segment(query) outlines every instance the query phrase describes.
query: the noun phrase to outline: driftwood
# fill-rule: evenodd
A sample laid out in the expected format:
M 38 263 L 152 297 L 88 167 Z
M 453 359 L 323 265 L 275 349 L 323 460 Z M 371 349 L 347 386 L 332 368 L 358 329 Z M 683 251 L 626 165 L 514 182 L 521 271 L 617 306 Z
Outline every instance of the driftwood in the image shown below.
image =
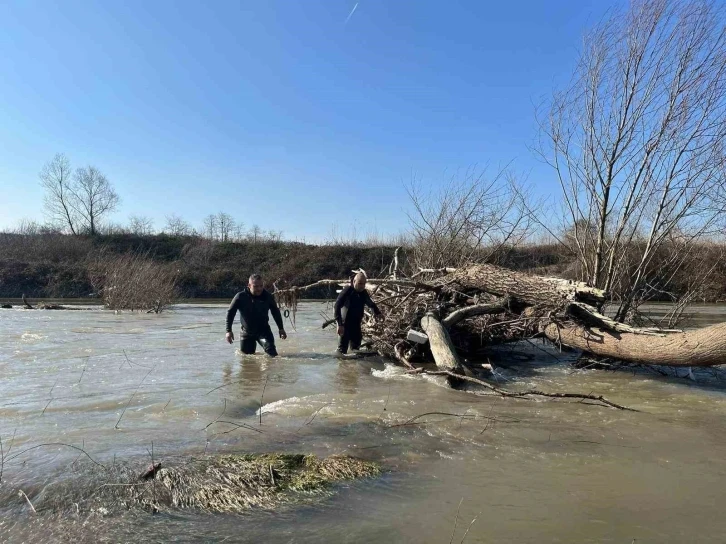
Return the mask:
M 499 303 L 494 303 L 490 304 L 484 304 L 469 306 L 453 312 L 446 317 L 442 322 L 442 323 L 447 329 L 466 319 L 479 315 L 503 313 L 506 310 L 504 305 Z
M 610 319 L 600 309 L 609 298 L 606 292 L 578 282 L 517 272 L 492 265 L 479 264 L 457 269 L 420 270 L 403 280 L 403 275 L 393 263 L 389 270 L 397 276 L 369 280 L 372 296 L 385 315 L 382 321 L 366 320 L 363 330 L 376 352 L 401 363 L 412 372 L 445 375 L 453 384 L 459 380 L 486 383 L 485 369 L 481 369 L 482 355 L 490 345 L 543 336 L 557 345 L 571 347 L 593 355 L 632 363 L 675 366 L 708 366 L 726 364 L 726 323 L 691 332 L 636 327 Z M 275 294 L 283 305 L 296 304 L 297 294 L 308 287 L 280 290 Z M 347 280 L 323 280 L 312 285 L 347 285 Z M 437 370 L 431 371 L 426 363 L 435 363 Z M 572 394 L 554 395 L 566 399 Z
M 563 326 L 556 323 L 550 323 L 544 329 L 544 333 L 550 340 L 600 356 L 632 362 L 653 365 L 684 366 L 712 366 L 726 364 L 726 322 L 687 332 L 667 333 L 654 337 L 648 337 L 633 333 L 619 332 L 601 328 L 592 328 L 581 326 Z
M 435 363 L 439 369 L 458 373 L 461 369 L 461 363 L 452 344 L 447 330 L 442 324 L 436 316 L 431 313 L 427 313 L 421 320 L 421 326 L 428 337 Z
M 31 305 L 26 298 L 25 294 L 22 294 L 22 300 L 23 304 L 26 309 L 38 309 L 53 310 L 57 310 L 68 309 L 61 305 L 56 304 L 52 304 L 40 303 L 36 306 Z
M 579 301 L 594 304 L 601 304 L 607 299 L 607 295 L 604 291 L 588 286 L 582 282 L 575 282 L 558 278 L 541 277 L 515 271 L 492 265 L 480 264 L 461 269 L 436 281 L 446 292 L 467 291 L 474 290 L 500 296 L 511 296 L 526 304 L 554 308 L 560 308 L 570 302 Z

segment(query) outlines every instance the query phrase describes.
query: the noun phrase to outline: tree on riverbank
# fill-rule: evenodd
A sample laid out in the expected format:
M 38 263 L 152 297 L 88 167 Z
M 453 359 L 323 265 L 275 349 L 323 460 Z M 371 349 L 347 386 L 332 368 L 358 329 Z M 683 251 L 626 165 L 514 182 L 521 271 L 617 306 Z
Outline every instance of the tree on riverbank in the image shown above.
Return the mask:
M 57 154 L 40 172 L 41 185 L 45 190 L 44 206 L 51 222 L 60 225 L 62 229 L 67 229 L 74 235 L 82 233 L 96 235 L 102 222 L 118 205 L 120 199 L 110 182 L 99 169 L 91 165 L 78 169 L 72 174 L 69 160 L 64 154 Z
M 707 0 L 635 0 L 625 12 L 616 12 L 586 35 L 573 81 L 564 91 L 555 93 L 541 119 L 540 155 L 555 169 L 560 184 L 565 221 L 569 235 L 560 239 L 578 258 L 578 278 L 606 291 L 618 291 L 615 319 L 622 322 L 631 317 L 643 301 L 672 291 L 672 279 L 695 258 L 694 249 L 723 227 L 726 181 L 726 39 L 724 7 Z

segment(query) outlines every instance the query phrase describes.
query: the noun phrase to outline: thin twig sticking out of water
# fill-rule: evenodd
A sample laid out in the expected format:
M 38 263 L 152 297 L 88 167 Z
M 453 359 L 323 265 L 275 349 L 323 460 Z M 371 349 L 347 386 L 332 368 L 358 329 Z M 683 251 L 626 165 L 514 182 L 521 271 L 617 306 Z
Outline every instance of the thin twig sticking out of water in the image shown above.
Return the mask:
M 245 428 L 254 431 L 258 433 L 262 433 L 262 431 L 251 426 L 246 424 L 241 424 L 230 421 L 220 420 L 221 417 L 225 414 L 227 406 L 227 400 L 225 396 L 224 401 L 224 408 L 221 414 L 213 421 L 208 424 L 203 430 L 207 430 L 211 426 L 217 423 L 226 424 L 232 425 L 234 428 L 230 430 L 215 434 L 212 438 L 223 434 L 227 434 L 241 428 Z M 209 439 L 207 439 L 205 446 L 205 455 L 209 443 Z
M 460 544 L 463 544 L 465 539 L 469 532 L 471 528 L 481 514 L 482 512 L 481 510 L 477 515 L 471 522 L 469 526 L 463 536 L 461 542 L 460 540 Z
M 71 466 L 72 469 L 76 463 L 80 458 L 83 453 L 85 446 L 85 439 L 83 439 L 82 442 L 81 451 L 77 457 L 70 466 Z
M 221 417 L 225 414 L 227 407 L 227 401 L 226 397 L 222 400 L 224 400 L 224 407 L 222 412 L 215 420 L 211 422 L 207 425 L 201 430 L 205 430 L 215 423 L 220 420 Z
M 413 417 L 402 423 L 389 425 L 388 428 L 392 428 L 418 424 L 420 423 L 415 423 L 417 419 L 430 415 L 437 415 L 455 417 L 462 419 L 473 420 L 479 419 L 481 417 L 490 421 L 496 422 L 497 421 L 503 421 L 500 419 L 495 417 L 485 416 L 478 416 L 474 414 L 465 413 L 461 414 L 435 411 L 433 412 L 427 412 Z M 520 422 L 519 419 L 507 417 L 507 422 L 516 423 Z
M 22 489 L 19 489 L 19 495 L 25 498 L 25 499 L 29 505 L 33 513 L 37 515 L 37 512 L 32 503 Z
M 488 428 L 490 424 L 493 420 L 492 421 L 491 414 L 493 410 L 494 406 L 493 404 L 490 408 L 489 414 L 488 414 L 487 418 L 487 422 L 483 430 L 479 433 L 480 435 L 484 433 Z
M 626 411 L 639 412 L 639 410 L 620 405 L 606 399 L 602 396 L 587 395 L 576 393 L 549 393 L 537 390 L 518 391 L 510 391 L 498 388 L 482 380 L 469 376 L 457 374 L 449 370 L 442 370 L 432 371 L 420 368 L 407 371 L 409 373 L 432 375 L 446 375 L 456 379 L 462 380 L 477 384 L 503 397 L 518 398 L 526 398 L 530 396 L 539 396 L 553 398 L 571 398 L 592 400 L 600 403 L 604 405 Z
M 50 398 L 49 398 L 48 402 L 41 413 L 41 417 L 45 412 L 52 401 L 53 400 L 52 392 L 56 385 L 57 385 L 58 379 L 57 377 L 54 383 L 49 392 L 49 394 Z
M 141 381 L 132 395 L 124 409 L 121 414 L 114 428 L 117 429 L 120 422 L 128 407 L 141 386 L 146 378 L 154 369 L 153 367 L 144 377 Z
M 206 393 L 205 395 L 208 395 L 213 392 L 226 387 L 233 385 L 242 383 L 246 383 L 248 381 L 245 379 L 240 379 L 242 380 L 237 380 L 233 382 L 227 383 L 229 384 L 224 384 L 214 388 Z
M 461 505 L 463 502 L 463 497 L 462 497 L 459 504 L 457 508 L 455 520 L 449 544 L 452 544 L 454 536 L 458 522 L 458 518 Z
M 42 447 L 53 446 L 61 446 L 73 449 L 79 451 L 84 455 L 92 462 L 96 465 L 100 467 L 105 469 L 106 467 L 102 464 L 96 461 L 82 448 L 65 443 L 54 442 L 52 443 L 45 443 L 36 445 L 21 451 L 10 457 L 5 457 L 4 461 L 10 461 L 28 452 Z
M 89 359 L 89 357 L 86 357 L 86 359 L 81 375 L 79 379 L 78 384 L 80 384 L 83 377 L 85 373 L 86 369 Z
M 152 486 L 152 497 L 153 503 L 151 511 L 152 511 L 152 515 L 156 514 L 158 510 L 156 507 L 156 477 L 155 470 L 156 472 L 156 467 L 154 459 L 154 444 L 152 439 L 151 444 L 151 467 L 152 473 L 151 478 L 153 479 Z
M 262 411 L 264 394 L 269 377 L 269 373 L 266 376 L 265 384 L 264 384 L 261 396 L 260 403 L 259 424 L 262 425 Z
M 144 365 L 140 365 L 142 364 L 132 362 L 129 358 L 125 351 L 126 350 L 122 350 L 124 356 L 130 367 L 137 366 L 143 368 L 154 368 Z M 120 368 L 119 366 L 120 370 L 123 366 L 123 362 Z
M 304 425 L 305 426 L 310 425 L 320 411 L 331 404 L 332 404 L 332 402 L 328 402 L 313 412 L 313 413 L 306 422 L 297 429 L 296 433 L 300 431 Z
M 10 447 L 7 453 L 5 453 L 3 447 L 2 438 L 0 435 L 0 484 L 2 481 L 5 460 L 7 455 L 9 455 L 11 451 L 13 446 L 17 428 L 14 431 L 11 441 Z
M 381 413 L 379 416 L 378 421 L 379 422 L 382 420 L 383 416 L 383 412 L 387 412 L 387 406 L 390 399 L 391 392 L 391 388 L 392 384 L 390 382 L 389 384 L 389 388 L 388 395 Z
M 255 432 L 263 435 L 263 431 L 246 424 L 242 424 L 230 421 L 225 420 L 221 420 L 215 423 L 228 424 L 234 426 L 235 428 L 231 430 L 220 433 L 216 436 L 229 433 L 240 428 L 244 428 Z

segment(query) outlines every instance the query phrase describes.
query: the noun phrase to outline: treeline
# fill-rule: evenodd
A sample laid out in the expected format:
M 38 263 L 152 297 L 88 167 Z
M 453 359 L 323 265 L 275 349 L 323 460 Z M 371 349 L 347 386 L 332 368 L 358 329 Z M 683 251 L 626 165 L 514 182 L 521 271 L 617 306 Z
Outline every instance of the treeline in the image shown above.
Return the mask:
M 229 298 L 245 285 L 250 274 L 262 273 L 269 288 L 275 281 L 279 286 L 304 285 L 326 278 L 346 278 L 353 268 L 364 268 L 372 278 L 384 274 L 390 265 L 395 249 L 393 245 L 315 245 L 286 241 L 268 240 L 229 242 L 217 241 L 198 236 L 111 234 L 91 236 L 77 236 L 48 232 L 34 234 L 0 233 L 0 298 L 19 298 L 22 294 L 35 298 L 95 298 L 94 275 L 99 268 L 128 255 L 139 255 L 165 266 L 173 265 L 177 278 L 177 294 L 183 298 Z M 726 300 L 726 269 L 722 257 L 725 246 L 713 243 L 704 243 L 692 249 L 692 266 L 686 266 L 672 278 L 668 278 L 669 291 L 650 293 L 648 299 L 671 301 L 693 291 L 693 281 L 700 281 L 704 271 L 709 271 L 708 280 L 699 290 L 695 300 L 713 302 Z M 501 246 L 487 261 L 513 269 L 579 280 L 582 274 L 578 259 L 558 243 L 533 245 Z M 404 247 L 400 254 L 400 264 L 403 269 L 413 266 L 414 249 Z M 305 294 L 314 298 L 334 296 L 334 291 L 327 287 Z
M 207 215 L 199 228 L 175 214 L 166 215 L 164 223 L 157 228 L 152 218 L 142 215 L 130 215 L 127 223 L 111 222 L 108 217 L 120 206 L 121 198 L 112 183 L 98 167 L 91 165 L 73 169 L 69 157 L 59 152 L 43 166 L 39 174 L 40 184 L 44 191 L 43 209 L 46 220 L 42 223 L 31 219 L 22 219 L 15 233 L 28 235 L 65 233 L 75 235 L 132 235 L 143 236 L 155 234 L 165 234 L 170 236 L 201 237 L 225 242 L 232 241 L 281 241 L 283 231 L 265 230 L 255 223 L 249 227 L 225 212 Z
M 25 235 L 54 234 L 79 234 L 124 235 L 147 236 L 159 234 L 175 237 L 188 237 L 205 238 L 216 241 L 249 241 L 254 242 L 281 241 L 284 233 L 280 230 L 266 230 L 255 224 L 248 227 L 242 222 L 236 221 L 232 216 L 224 212 L 220 212 L 216 214 L 210 214 L 205 217 L 201 226 L 196 228 L 189 222 L 175 214 L 167 215 L 162 226 L 157 228 L 152 218 L 141 215 L 130 215 L 127 223 L 111 222 L 106 222 L 95 224 L 93 234 L 89 228 L 76 228 L 73 223 L 65 224 L 59 221 L 42 223 L 31 219 L 21 219 L 15 228 L 11 229 L 12 233 Z
M 273 282 L 286 286 L 311 283 L 325 277 L 347 277 L 352 268 L 362 267 L 372 276 L 378 275 L 390 264 L 395 248 L 388 246 L 340 245 L 314 245 L 286 241 L 265 239 L 222 242 L 198 236 L 99 234 L 95 236 L 76 236 L 60 233 L 47 232 L 35 234 L 0 233 L 0 298 L 16 298 L 24 294 L 29 297 L 72 298 L 94 297 L 93 271 L 102 263 L 109 262 L 121 255 L 142 255 L 161 264 L 174 264 L 177 268 L 177 291 L 181 298 L 228 298 L 245 285 L 250 274 L 262 273 L 269 288 Z M 330 296 L 326 288 L 308 295 L 314 297 Z

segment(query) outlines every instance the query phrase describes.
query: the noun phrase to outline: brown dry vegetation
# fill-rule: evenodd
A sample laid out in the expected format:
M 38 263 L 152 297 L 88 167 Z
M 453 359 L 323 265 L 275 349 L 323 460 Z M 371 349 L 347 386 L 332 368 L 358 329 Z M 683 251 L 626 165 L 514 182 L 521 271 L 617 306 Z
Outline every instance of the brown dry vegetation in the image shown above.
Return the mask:
M 178 272 L 177 280 L 178 296 L 185 298 L 225 298 L 233 296 L 246 282 L 250 273 L 261 272 L 268 282 L 277 281 L 279 286 L 306 285 L 321 279 L 347 277 L 351 269 L 364 268 L 371 277 L 381 276 L 390 264 L 395 248 L 391 246 L 331 245 L 311 245 L 294 242 L 216 242 L 197 237 L 157 235 L 109 235 L 90 237 L 55 234 L 40 234 L 28 235 L 0 233 L 0 298 L 19 298 L 24 292 L 28 297 L 79 298 L 99 295 L 92 279 L 102 257 L 112 260 L 126 254 L 142 254 L 162 266 L 172 264 Z M 726 300 L 726 268 L 721 258 L 725 248 L 722 244 L 702 243 L 692 250 L 693 259 L 673 275 L 668 292 L 653 291 L 648 295 L 654 300 L 673 300 L 688 292 L 694 282 L 704 270 L 712 270 L 708 280 L 699 291 L 697 300 L 711 302 Z M 489 262 L 508 268 L 580 280 L 582 274 L 576 257 L 558 244 L 538 244 L 513 247 L 502 247 L 493 255 L 489 255 Z M 333 288 L 322 287 L 305 294 L 309 297 L 320 298 L 335 296 Z M 652 268 L 656 270 L 669 253 L 666 247 L 659 258 L 653 261 Z M 407 251 L 402 251 L 401 266 L 406 266 Z M 617 284 L 612 294 L 618 296 Z

